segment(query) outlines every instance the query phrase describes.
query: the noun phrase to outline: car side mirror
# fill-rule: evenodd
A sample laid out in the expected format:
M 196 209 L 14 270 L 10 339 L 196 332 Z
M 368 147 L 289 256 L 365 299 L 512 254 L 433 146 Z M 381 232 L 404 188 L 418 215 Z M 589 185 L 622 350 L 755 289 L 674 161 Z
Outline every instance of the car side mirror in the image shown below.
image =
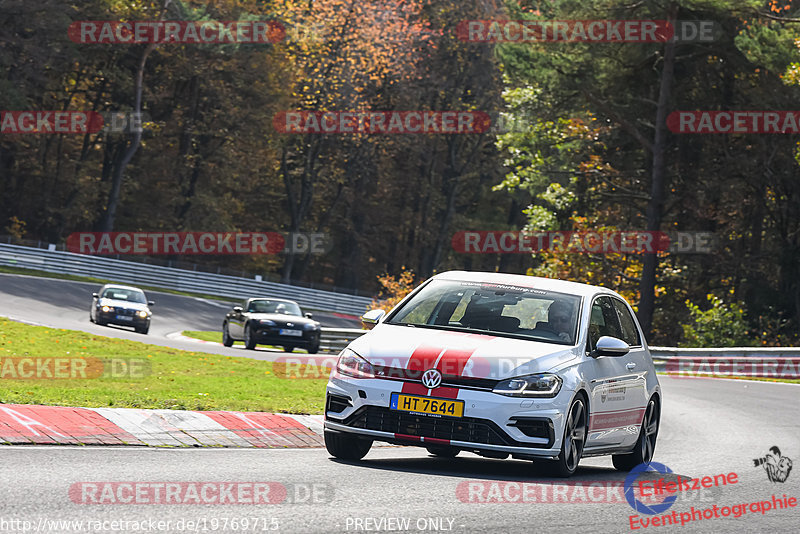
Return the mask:
M 94 298 L 99 298 L 99 297 L 98 293 L 93 293 L 92 296 Z
M 233 312 L 240 313 L 244 310 L 243 309 L 241 306 L 234 306 L 233 308 Z
M 595 350 L 590 353 L 591 357 L 595 358 L 603 356 L 612 357 L 620 357 L 626 355 L 630 350 L 630 346 L 622 340 L 611 336 L 601 336 L 597 342 Z
M 313 314 L 309 312 L 305 312 L 307 313 L 304 313 L 304 317 L 308 318 L 309 319 L 313 319 Z
M 155 302 L 153 301 L 148 301 L 147 304 L 149 306 L 154 306 Z
M 378 309 L 367 311 L 361 318 L 362 324 L 365 329 L 370 330 L 379 323 L 384 317 L 386 313 L 384 310 Z

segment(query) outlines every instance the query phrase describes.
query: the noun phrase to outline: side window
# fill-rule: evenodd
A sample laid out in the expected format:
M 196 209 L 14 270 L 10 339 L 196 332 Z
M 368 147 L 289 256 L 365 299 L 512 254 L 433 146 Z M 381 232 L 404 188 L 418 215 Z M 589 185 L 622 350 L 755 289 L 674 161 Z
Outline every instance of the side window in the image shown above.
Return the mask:
M 617 299 L 613 299 L 613 301 L 620 323 L 622 335 L 621 339 L 631 346 L 637 346 L 642 345 L 635 321 L 626 305 L 621 301 Z
M 596 299 L 592 306 L 589 327 L 589 350 L 594 350 L 596 344 L 600 337 L 605 336 L 609 336 L 622 339 L 622 335 L 618 316 L 611 298 L 603 296 Z

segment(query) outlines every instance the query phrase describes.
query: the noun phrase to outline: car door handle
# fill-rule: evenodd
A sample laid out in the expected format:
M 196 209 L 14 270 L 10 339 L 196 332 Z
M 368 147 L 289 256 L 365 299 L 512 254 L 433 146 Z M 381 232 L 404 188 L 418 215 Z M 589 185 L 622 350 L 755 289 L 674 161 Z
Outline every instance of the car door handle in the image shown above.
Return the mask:
M 626 364 L 626 368 L 630 371 L 631 371 L 636 368 L 636 363 L 630 362 Z

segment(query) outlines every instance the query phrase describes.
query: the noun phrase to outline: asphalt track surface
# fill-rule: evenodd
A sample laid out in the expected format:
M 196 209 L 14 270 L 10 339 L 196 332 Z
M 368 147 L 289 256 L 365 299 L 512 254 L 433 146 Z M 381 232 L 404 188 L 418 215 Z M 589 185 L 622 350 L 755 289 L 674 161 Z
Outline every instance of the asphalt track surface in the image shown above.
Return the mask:
M 277 357 L 286 355 L 282 351 L 261 347 L 254 351 L 249 351 L 238 345 L 228 348 L 218 345 L 198 343 L 167 337 L 185 330 L 216 331 L 221 332 L 221 326 L 225 315 L 235 303 L 150 291 L 146 291 L 148 299 L 155 302 L 149 335 L 138 334 L 131 328 L 120 326 L 99 326 L 89 322 L 89 311 L 93 293 L 100 288 L 99 284 L 18 275 L 0 274 L 0 316 L 50 327 L 83 331 L 88 333 L 192 351 L 200 350 L 210 353 L 266 360 L 273 360 Z M 359 328 L 358 322 L 323 312 L 314 312 L 314 318 L 325 327 L 348 328 Z M 281 295 L 263 295 L 277 297 Z
M 492 484 L 503 482 L 546 484 L 564 482 L 547 477 L 536 463 L 514 460 L 491 460 L 464 453 L 454 460 L 429 457 L 423 448 L 376 447 L 360 462 L 336 462 L 322 449 L 271 450 L 8 446 L 0 450 L 0 532 L 22 532 L 25 525 L 38 532 L 394 532 L 797 532 L 798 507 L 760 512 L 749 506 L 744 516 L 696 520 L 679 526 L 652 526 L 632 531 L 629 517 L 637 515 L 627 501 L 610 491 L 611 502 L 591 502 L 607 493 L 568 491 L 555 502 L 521 502 L 518 490 L 507 493 L 518 502 L 487 503 L 473 502 L 492 491 Z M 670 480 L 737 473 L 736 484 L 680 493 L 675 503 L 658 517 L 718 507 L 718 513 L 730 507 L 784 496 L 800 499 L 800 473 L 796 466 L 784 483 L 770 482 L 763 468 L 754 466 L 753 459 L 764 456 L 773 445 L 796 463 L 800 457 L 800 416 L 797 409 L 799 386 L 747 381 L 660 377 L 664 398 L 661 428 L 654 460 L 669 467 L 673 473 L 663 477 Z M 70 499 L 70 486 L 79 482 L 278 482 L 288 490 L 282 503 L 266 505 L 230 504 L 81 504 Z M 98 327 L 88 322 L 86 287 L 72 283 L 52 283 L 39 279 L 0 280 L 0 314 L 60 327 L 141 340 L 137 334 Z M 222 309 L 180 297 L 153 294 L 165 323 L 155 323 L 146 341 L 184 348 L 164 335 L 187 327 L 167 318 L 170 311 L 185 312 L 186 304 L 194 309 L 192 330 L 218 323 Z M 570 483 L 593 484 L 623 482 L 626 475 L 614 470 L 608 457 L 585 459 Z M 472 495 L 457 493 L 457 489 L 471 483 L 488 485 Z M 32 295 L 51 290 L 49 303 L 42 304 Z M 47 521 L 84 521 L 82 527 L 53 524 Z M 241 348 L 222 354 L 249 355 Z M 249 529 L 242 529 L 243 518 L 249 518 Z

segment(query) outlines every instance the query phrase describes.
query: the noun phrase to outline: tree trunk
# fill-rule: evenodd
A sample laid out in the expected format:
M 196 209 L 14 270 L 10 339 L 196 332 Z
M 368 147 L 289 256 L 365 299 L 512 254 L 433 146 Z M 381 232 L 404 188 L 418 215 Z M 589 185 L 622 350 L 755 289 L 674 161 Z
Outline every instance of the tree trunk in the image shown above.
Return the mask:
M 665 43 L 663 63 L 655 123 L 655 130 L 652 148 L 652 178 L 650 199 L 646 208 L 647 230 L 652 231 L 660 230 L 665 200 L 666 178 L 666 155 L 668 136 L 666 122 L 674 74 L 676 41 L 672 40 Z M 656 253 L 644 254 L 642 274 L 640 282 L 640 299 L 637 314 L 646 338 L 650 337 L 655 306 L 655 288 L 658 257 Z M 677 4 L 671 3 L 669 7 L 668 19 L 674 28 L 677 12 Z

